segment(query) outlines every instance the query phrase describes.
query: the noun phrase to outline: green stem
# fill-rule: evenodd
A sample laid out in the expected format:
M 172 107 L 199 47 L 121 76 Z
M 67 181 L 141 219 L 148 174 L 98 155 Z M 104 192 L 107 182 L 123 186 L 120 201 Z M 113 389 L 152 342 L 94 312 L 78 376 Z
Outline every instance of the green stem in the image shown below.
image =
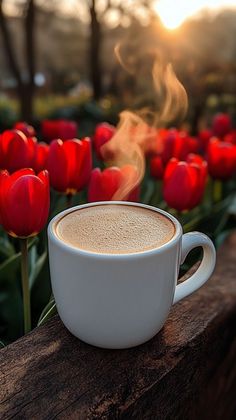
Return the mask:
M 215 180 L 213 186 L 213 198 L 214 202 L 217 202 L 221 200 L 222 198 L 222 181 L 220 180 Z
M 151 204 L 156 207 L 159 207 L 159 202 L 160 204 L 162 195 L 161 193 L 161 182 L 158 180 L 156 180 L 154 186 L 154 191 L 151 200 Z
M 234 193 L 230 195 L 229 195 L 223 200 L 215 204 L 212 208 L 210 214 L 208 208 L 206 209 L 190 221 L 184 224 L 183 225 L 184 231 L 185 233 L 192 230 L 196 228 L 199 223 L 208 220 L 209 218 L 213 218 L 215 214 L 216 214 L 220 211 L 225 208 L 226 209 L 232 201 L 233 197 L 234 197 Z
M 73 195 L 69 193 L 69 195 L 68 193 L 66 197 L 67 199 L 67 208 L 68 208 L 72 207 L 72 203 Z
M 176 217 L 180 223 L 181 225 L 183 222 L 183 213 L 181 211 L 177 210 L 176 215 Z
M 31 317 L 30 296 L 29 284 L 28 269 L 28 255 L 27 238 L 25 239 L 20 239 L 21 249 L 21 274 L 22 290 L 23 298 L 24 320 L 24 334 L 28 333 L 31 329 Z

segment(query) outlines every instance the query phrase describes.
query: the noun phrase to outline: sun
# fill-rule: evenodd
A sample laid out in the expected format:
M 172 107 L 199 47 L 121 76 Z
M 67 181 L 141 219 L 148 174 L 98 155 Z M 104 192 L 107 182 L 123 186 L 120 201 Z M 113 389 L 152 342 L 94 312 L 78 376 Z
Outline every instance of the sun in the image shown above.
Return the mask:
M 160 16 L 162 22 L 167 29 L 173 30 L 179 27 L 183 23 L 186 18 L 181 15 L 182 14 L 177 15 L 173 15 L 166 13 L 165 15 L 163 12 L 162 16 Z
M 185 21 L 187 17 L 191 16 L 196 10 L 196 2 L 187 1 L 181 0 L 173 4 L 173 0 L 159 0 L 156 4 L 155 8 L 162 22 L 167 29 L 176 29 Z
M 231 8 L 235 8 L 235 1 L 217 0 L 179 0 L 174 2 L 173 0 L 156 0 L 155 7 L 156 12 L 159 16 L 164 26 L 168 29 L 172 30 L 177 28 L 188 18 L 199 13 L 201 10 L 206 9 L 213 11 L 213 10 L 225 8 L 229 7 Z

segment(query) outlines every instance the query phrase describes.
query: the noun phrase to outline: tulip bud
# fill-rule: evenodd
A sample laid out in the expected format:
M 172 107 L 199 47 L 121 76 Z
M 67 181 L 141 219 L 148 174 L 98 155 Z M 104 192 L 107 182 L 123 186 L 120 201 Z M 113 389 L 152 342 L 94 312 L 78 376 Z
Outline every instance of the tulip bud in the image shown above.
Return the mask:
M 104 158 L 101 150 L 102 146 L 110 140 L 113 136 L 115 132 L 115 127 L 107 123 L 101 123 L 96 126 L 95 132 L 93 138 L 93 142 L 95 151 L 98 158 L 98 159 L 102 160 Z
M 166 165 L 170 159 L 174 157 L 181 160 L 185 160 L 185 159 L 189 153 L 197 153 L 199 149 L 199 144 L 198 140 L 193 137 L 189 136 L 187 132 L 183 131 L 179 131 L 175 129 L 167 130 L 167 134 L 163 141 L 163 150 L 161 155 L 164 165 Z
M 35 148 L 36 138 L 27 138 L 22 131 L 14 130 L 5 130 L 0 137 L 0 169 L 6 169 L 11 173 L 19 169 L 28 167 L 32 167 L 35 152 Z
M 139 187 L 132 187 L 133 180 L 137 175 L 134 168 L 128 165 L 121 168 L 115 167 L 109 167 L 102 171 L 98 168 L 96 168 L 92 171 L 88 191 L 88 202 L 100 201 L 121 200 L 134 201 L 138 201 L 139 197 Z
M 162 179 L 163 177 L 164 171 L 164 167 L 163 162 L 160 156 L 155 156 L 150 159 L 150 172 L 151 176 L 157 179 Z
M 26 137 L 34 137 L 36 134 L 34 127 L 30 125 L 25 122 L 16 122 L 14 126 L 14 129 L 23 132 Z
M 165 170 L 163 188 L 163 195 L 165 200 L 169 206 L 179 211 L 188 210 L 192 209 L 201 202 L 203 196 L 207 178 L 207 170 L 206 163 L 200 156 L 192 155 L 188 158 L 189 162 L 178 161 L 178 160 L 174 158 L 170 160 Z
M 212 178 L 222 180 L 226 180 L 231 178 L 236 172 L 236 145 L 222 141 L 214 137 L 209 143 L 207 151 L 207 157 L 209 173 Z
M 47 171 L 43 171 L 36 175 L 32 169 L 22 169 L 10 175 L 7 171 L 0 171 L 0 220 L 3 227 L 9 234 L 15 237 L 25 238 L 37 235 L 44 227 L 48 219 L 50 200 L 48 175 Z
M 200 144 L 200 148 L 203 152 L 204 151 L 207 149 L 210 139 L 213 135 L 212 131 L 207 129 L 204 129 L 199 132 L 198 139 Z
M 82 140 L 74 139 L 63 142 L 62 140 L 55 140 L 50 144 L 47 162 L 47 166 L 50 177 L 50 183 L 53 188 L 58 191 L 67 194 L 74 194 L 84 188 L 87 184 L 90 177 L 92 166 L 91 143 L 90 138 L 85 138 Z
M 236 145 L 236 130 L 232 130 L 232 131 L 228 133 L 228 134 L 224 136 L 224 141 L 228 143 L 232 143 L 232 144 Z
M 229 115 L 225 113 L 219 113 L 214 117 L 212 125 L 213 134 L 216 136 L 221 138 L 225 136 L 231 129 L 232 124 L 231 119 Z
M 78 126 L 76 122 L 67 120 L 60 119 L 62 120 L 43 120 L 41 124 L 41 130 L 43 138 L 45 141 L 49 142 L 56 139 L 60 138 L 61 140 L 65 140 L 72 139 L 77 137 Z
M 49 151 L 49 147 L 46 143 L 40 142 L 35 144 L 35 153 L 33 163 L 33 168 L 35 171 L 37 173 L 47 168 L 47 160 Z

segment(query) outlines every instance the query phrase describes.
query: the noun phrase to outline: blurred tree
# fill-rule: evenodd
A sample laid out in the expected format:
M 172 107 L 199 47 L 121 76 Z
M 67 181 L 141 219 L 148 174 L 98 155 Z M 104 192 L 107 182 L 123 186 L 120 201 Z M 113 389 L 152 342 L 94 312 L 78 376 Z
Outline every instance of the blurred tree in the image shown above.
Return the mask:
M 108 14 L 113 14 L 113 18 L 116 20 L 117 24 L 121 22 L 123 17 L 127 20 L 141 19 L 141 16 L 147 17 L 153 15 L 152 6 L 154 0 L 140 0 L 123 2 L 125 1 L 109 0 L 104 1 L 96 0 L 87 0 L 87 3 L 90 16 L 90 40 L 89 65 L 94 97 L 96 100 L 100 98 L 102 94 L 102 77 L 101 58 L 102 36 L 102 27 L 106 25 L 106 21 Z
M 33 116 L 33 100 L 35 88 L 34 78 L 35 76 L 35 36 L 34 38 L 35 30 L 35 13 L 36 9 L 34 0 L 27 0 L 23 6 L 23 16 L 24 38 L 24 50 L 23 55 L 25 56 L 25 60 L 27 72 L 25 76 L 22 73 L 18 64 L 14 50 L 13 41 L 8 25 L 6 16 L 3 9 L 3 0 L 0 0 L 0 27 L 2 34 L 5 52 L 10 70 L 17 83 L 17 89 L 20 105 L 20 113 L 23 120 L 31 121 Z
M 206 115 L 210 97 L 214 98 L 215 105 L 212 110 L 208 110 L 213 113 L 220 109 L 224 109 L 224 111 L 230 111 L 230 97 L 229 103 L 222 107 L 221 98 L 224 94 L 236 94 L 236 51 L 235 47 L 236 25 L 236 10 L 226 10 L 214 15 L 202 14 L 201 19 L 189 19 L 178 30 L 172 33 L 170 31 L 166 40 L 169 50 L 169 55 L 174 64 L 174 66 L 190 97 L 189 120 L 191 124 L 193 133 L 197 132 L 201 123 Z

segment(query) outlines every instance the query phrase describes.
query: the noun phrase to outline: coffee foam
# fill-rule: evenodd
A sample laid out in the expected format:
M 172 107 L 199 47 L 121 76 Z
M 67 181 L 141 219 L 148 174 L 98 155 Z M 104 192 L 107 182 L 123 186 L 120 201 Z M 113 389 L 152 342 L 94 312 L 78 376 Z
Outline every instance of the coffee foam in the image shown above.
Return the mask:
M 71 212 L 60 219 L 56 226 L 56 234 L 62 241 L 80 249 L 96 253 L 117 254 L 126 254 L 140 252 L 160 247 L 167 242 L 174 236 L 175 230 L 174 224 L 166 217 L 159 213 L 151 210 L 135 206 L 119 205 L 103 205 L 93 206 Z

